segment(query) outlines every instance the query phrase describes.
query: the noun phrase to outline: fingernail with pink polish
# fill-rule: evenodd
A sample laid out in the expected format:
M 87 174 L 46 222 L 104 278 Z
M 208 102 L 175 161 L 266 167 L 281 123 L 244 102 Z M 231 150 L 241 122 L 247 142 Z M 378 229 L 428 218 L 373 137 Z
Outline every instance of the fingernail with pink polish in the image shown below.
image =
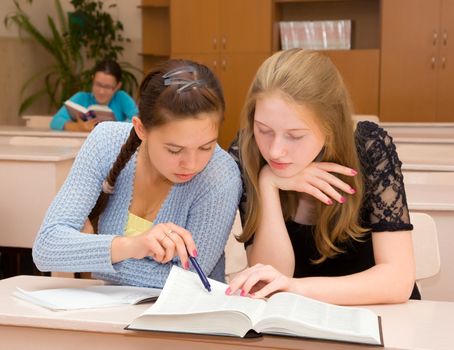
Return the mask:
M 357 175 L 358 172 L 356 170 L 352 169 L 351 170 L 352 175 Z
M 246 296 L 246 292 L 242 289 L 240 295 L 241 296 Z
M 341 197 L 339 200 L 340 203 L 345 203 L 346 201 L 345 197 Z
M 334 202 L 330 199 L 328 199 L 327 202 L 328 205 L 332 205 L 333 203 Z
M 225 291 L 226 296 L 227 295 L 230 295 L 231 293 L 231 289 L 229 286 Z
M 194 249 L 192 253 L 193 258 L 194 257 L 197 257 L 198 255 L 198 253 L 196 249 Z
M 350 192 L 351 194 L 355 194 L 356 192 L 356 190 L 354 188 L 350 188 Z
M 189 263 L 187 260 L 184 264 L 184 268 L 185 270 L 189 270 Z

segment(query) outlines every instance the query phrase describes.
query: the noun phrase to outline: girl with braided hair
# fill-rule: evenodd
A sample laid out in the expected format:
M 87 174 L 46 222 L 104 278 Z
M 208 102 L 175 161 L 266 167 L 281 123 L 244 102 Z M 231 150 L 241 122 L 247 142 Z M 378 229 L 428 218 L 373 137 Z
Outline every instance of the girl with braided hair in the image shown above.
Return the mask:
M 105 122 L 96 126 L 83 145 L 65 182 L 49 208 L 33 247 L 34 262 L 41 271 L 91 272 L 94 277 L 121 284 L 151 287 L 162 287 L 173 264 L 189 269 L 188 254 L 198 257 L 199 264 L 209 277 L 222 281 L 224 277 L 224 248 L 233 223 L 241 191 L 241 180 L 236 162 L 216 144 L 225 106 L 221 86 L 211 71 L 206 67 L 191 61 L 179 60 L 168 60 L 154 68 L 141 83 L 138 102 L 139 116 L 133 118 L 132 123 Z M 98 234 L 86 234 L 90 227 Z

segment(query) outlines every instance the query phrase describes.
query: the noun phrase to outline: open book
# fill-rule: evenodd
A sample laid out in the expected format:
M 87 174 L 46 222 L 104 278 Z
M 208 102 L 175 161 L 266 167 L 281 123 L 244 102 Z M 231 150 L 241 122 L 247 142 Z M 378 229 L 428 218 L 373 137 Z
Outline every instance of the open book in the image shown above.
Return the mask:
M 77 121 L 79 119 L 86 121 L 92 119 L 96 119 L 97 122 L 108 121 L 115 121 L 116 119 L 114 114 L 112 110 L 108 106 L 102 105 L 92 105 L 87 108 L 72 101 L 68 100 L 64 102 L 64 104 L 73 121 Z
M 32 303 L 55 311 L 62 310 L 70 310 L 94 308 L 109 307 L 128 304 L 135 304 L 156 301 L 161 291 L 161 289 L 113 285 L 98 285 L 81 288 L 68 288 L 46 289 L 34 291 L 27 291 L 17 287 L 13 295 L 21 299 Z
M 126 329 L 139 330 L 178 332 L 245 337 L 248 332 L 254 331 L 258 333 L 324 339 L 378 345 L 383 345 L 380 318 L 370 310 L 362 308 L 338 306 L 318 301 L 291 293 L 281 292 L 275 294 L 266 300 L 260 300 L 247 297 L 225 295 L 227 285 L 210 279 L 213 292 L 207 292 L 202 286 L 198 276 L 194 273 L 174 266 L 171 271 L 164 287 L 157 302 L 149 308 L 132 322 Z

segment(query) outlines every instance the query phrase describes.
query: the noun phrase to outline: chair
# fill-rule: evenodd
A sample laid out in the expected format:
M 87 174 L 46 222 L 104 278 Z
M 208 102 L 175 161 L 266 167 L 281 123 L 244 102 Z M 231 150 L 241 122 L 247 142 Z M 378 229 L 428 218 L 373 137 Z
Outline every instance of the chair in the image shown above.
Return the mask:
M 241 234 L 242 230 L 241 222 L 238 209 L 237 211 L 234 223 L 225 248 L 225 278 L 227 283 L 238 273 L 245 269 L 247 266 L 247 258 L 245 249 L 244 244 L 237 241 L 235 237 Z
M 414 227 L 412 234 L 413 246 L 416 268 L 416 282 L 420 291 L 421 289 L 419 281 L 436 275 L 440 270 L 441 263 L 439 250 L 437 230 L 434 219 L 430 215 L 423 213 L 410 212 L 410 220 Z

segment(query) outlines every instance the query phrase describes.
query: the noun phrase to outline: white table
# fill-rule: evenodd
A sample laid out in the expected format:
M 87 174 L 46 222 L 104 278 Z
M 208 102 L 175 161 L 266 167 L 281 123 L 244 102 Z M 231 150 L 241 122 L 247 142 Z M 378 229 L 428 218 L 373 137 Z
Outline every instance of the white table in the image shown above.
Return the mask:
M 18 276 L 0 281 L 0 334 L 3 349 L 23 349 L 29 347 L 35 349 L 91 349 L 95 348 L 112 349 L 242 349 L 349 349 L 372 349 L 367 346 L 291 338 L 266 336 L 254 339 L 240 339 L 234 338 L 183 334 L 134 332 L 123 329 L 150 305 L 119 306 L 114 308 L 77 311 L 54 312 L 15 298 L 12 294 L 16 287 L 31 290 L 50 288 L 83 286 L 100 283 L 99 281 L 50 277 L 26 276 Z M 384 341 L 386 349 L 453 349 L 454 341 L 451 336 L 454 328 L 454 302 L 410 301 L 404 304 L 367 306 L 382 317 Z
M 85 139 L 88 136 L 89 132 L 80 132 L 60 131 L 47 129 L 35 128 L 24 126 L 18 126 L 0 125 L 0 136 L 24 136 L 47 137 L 53 137 L 76 138 L 81 138 Z
M 23 136 L 0 136 L 0 218 L 2 223 L 0 234 L 0 246 L 28 248 L 32 247 L 37 232 L 47 209 L 58 190 L 65 179 L 79 150 L 81 143 L 80 141 L 66 145 L 47 143 L 47 138 L 25 138 L 22 143 L 17 141 Z
M 400 123 L 390 122 L 388 123 L 380 123 L 381 128 L 382 127 L 392 136 L 395 143 L 424 143 L 447 144 L 454 144 L 454 123 Z
M 450 144 L 414 143 L 396 143 L 398 155 L 403 164 L 402 165 L 402 170 L 431 171 L 439 171 L 454 172 L 454 143 Z

